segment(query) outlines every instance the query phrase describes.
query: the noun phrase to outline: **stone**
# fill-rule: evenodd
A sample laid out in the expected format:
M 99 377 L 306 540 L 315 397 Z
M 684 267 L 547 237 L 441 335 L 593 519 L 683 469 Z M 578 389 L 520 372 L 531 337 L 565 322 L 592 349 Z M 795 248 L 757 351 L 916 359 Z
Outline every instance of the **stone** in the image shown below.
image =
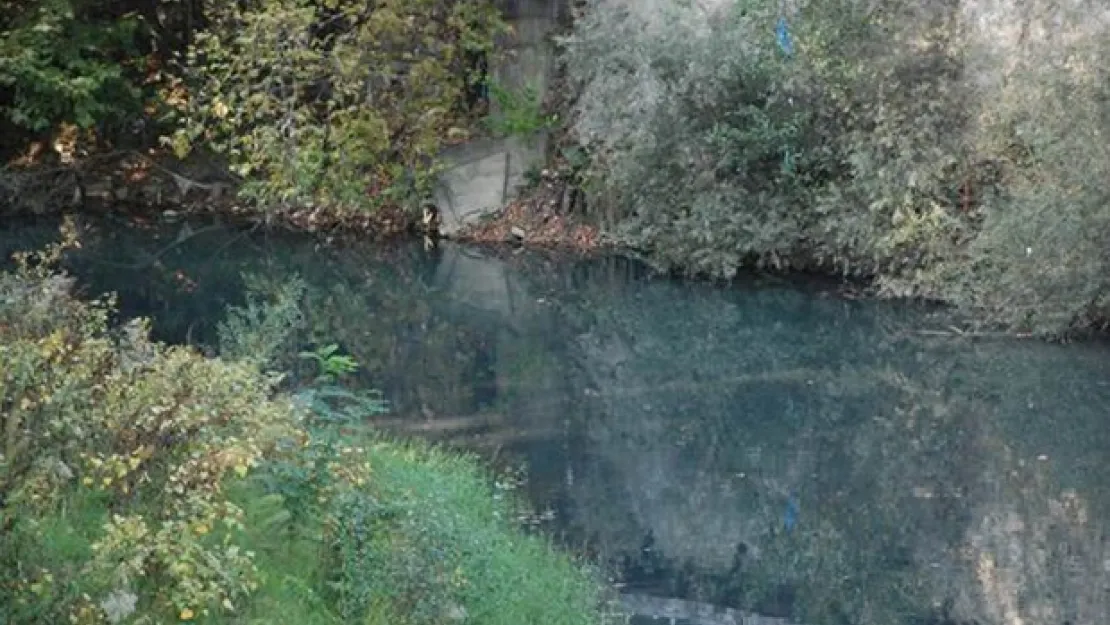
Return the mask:
M 453 602 L 446 611 L 446 616 L 449 621 L 457 623 L 461 623 L 467 621 L 468 614 L 465 608 L 461 605 Z

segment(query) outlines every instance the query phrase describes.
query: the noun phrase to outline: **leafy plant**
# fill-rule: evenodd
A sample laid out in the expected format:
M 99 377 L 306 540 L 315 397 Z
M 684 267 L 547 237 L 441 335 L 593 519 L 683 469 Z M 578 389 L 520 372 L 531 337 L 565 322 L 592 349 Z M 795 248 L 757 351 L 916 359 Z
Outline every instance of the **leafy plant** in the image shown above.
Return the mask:
M 385 0 L 369 5 L 351 0 L 322 3 L 317 0 L 284 0 L 233 5 L 213 2 L 205 5 L 210 27 L 199 34 L 188 55 L 186 85 L 190 95 L 178 105 L 182 128 L 166 140 L 180 156 L 202 146 L 227 156 L 235 172 L 244 178 L 243 193 L 263 206 L 279 208 L 303 204 L 351 210 L 388 205 L 406 205 L 428 193 L 436 171 L 436 157 L 445 140 L 467 122 L 457 114 L 467 86 L 464 59 L 468 53 L 493 53 L 493 38 L 506 28 L 497 11 L 484 0 Z
M 557 121 L 557 115 L 544 113 L 542 93 L 535 83 L 528 83 L 517 89 L 507 88 L 494 78 L 487 81 L 490 96 L 494 105 L 484 121 L 485 127 L 496 136 L 515 136 L 530 137 L 539 131 L 553 127 Z
M 299 357 L 315 361 L 319 365 L 320 373 L 316 383 L 333 383 L 341 376 L 355 372 L 358 368 L 357 362 L 350 356 L 335 353 L 339 348 L 337 344 L 332 344 L 318 348 L 315 352 L 301 352 Z

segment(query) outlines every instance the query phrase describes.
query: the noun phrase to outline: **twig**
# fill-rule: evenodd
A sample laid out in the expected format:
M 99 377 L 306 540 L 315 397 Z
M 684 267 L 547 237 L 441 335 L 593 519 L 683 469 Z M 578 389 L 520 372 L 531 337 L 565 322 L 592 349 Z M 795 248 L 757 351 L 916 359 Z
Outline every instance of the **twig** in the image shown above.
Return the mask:
M 135 270 L 143 269 L 152 266 L 159 261 L 161 257 L 176 247 L 196 236 L 203 233 L 223 228 L 223 225 L 219 224 L 191 231 L 187 234 L 178 236 L 173 242 L 159 250 L 150 256 L 148 260 L 130 264 L 117 263 L 110 261 L 93 259 L 90 261 L 103 265 L 122 269 Z
M 949 329 L 927 329 L 917 330 L 915 333 L 919 335 L 932 336 L 979 338 L 1021 339 L 1028 339 L 1033 338 L 1033 333 L 1021 332 L 1016 333 L 1004 332 L 974 331 L 960 329 L 950 325 Z
M 205 183 L 187 177 L 164 166 L 148 156 L 136 151 L 132 151 L 129 153 L 137 156 L 142 159 L 151 166 L 171 176 L 180 194 L 181 199 L 184 200 L 192 188 L 198 188 L 204 190 L 213 191 L 217 190 L 222 191 L 229 186 L 223 182 L 215 182 Z

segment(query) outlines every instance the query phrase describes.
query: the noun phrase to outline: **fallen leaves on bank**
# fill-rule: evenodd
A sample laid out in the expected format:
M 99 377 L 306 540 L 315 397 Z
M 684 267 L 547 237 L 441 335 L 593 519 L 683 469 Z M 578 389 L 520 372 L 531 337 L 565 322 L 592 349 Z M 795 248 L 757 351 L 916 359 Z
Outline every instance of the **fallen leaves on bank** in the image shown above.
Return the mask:
M 601 249 L 605 244 L 598 228 L 585 223 L 575 215 L 563 209 L 561 200 L 564 190 L 561 184 L 544 183 L 521 198 L 508 204 L 503 210 L 490 219 L 464 228 L 456 238 L 464 241 L 485 243 L 517 242 L 529 245 L 570 249 L 579 252 L 592 252 Z

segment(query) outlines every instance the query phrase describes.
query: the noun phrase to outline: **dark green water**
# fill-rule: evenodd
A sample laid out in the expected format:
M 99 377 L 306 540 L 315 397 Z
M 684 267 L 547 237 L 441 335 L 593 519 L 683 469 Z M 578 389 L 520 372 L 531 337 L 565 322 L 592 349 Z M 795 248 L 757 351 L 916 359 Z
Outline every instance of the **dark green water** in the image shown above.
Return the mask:
M 219 349 L 217 324 L 251 292 L 263 300 L 298 277 L 307 285 L 301 306 L 305 327 L 288 347 L 290 354 L 311 344 L 335 342 L 363 364 L 362 381 L 384 392 L 395 408 L 382 426 L 476 450 L 502 464 L 525 464 L 528 492 L 543 514 L 535 522 L 568 545 L 609 565 L 627 593 L 678 598 L 789 618 L 798 623 L 882 625 L 968 622 L 1033 625 L 1110 623 L 1110 377 L 1110 347 L 1094 344 L 1062 346 L 1015 340 L 975 340 L 929 333 L 949 324 L 942 313 L 913 305 L 839 300 L 817 285 L 749 282 L 727 289 L 655 278 L 633 263 L 617 259 L 590 261 L 445 246 L 429 252 L 420 245 L 322 247 L 310 239 L 201 224 L 137 226 L 115 220 L 83 223 L 83 248 L 68 261 L 86 293 L 118 291 L 123 315 L 150 315 L 158 338 Z M 55 237 L 52 224 L 9 226 L 0 236 L 0 252 L 38 246 Z

